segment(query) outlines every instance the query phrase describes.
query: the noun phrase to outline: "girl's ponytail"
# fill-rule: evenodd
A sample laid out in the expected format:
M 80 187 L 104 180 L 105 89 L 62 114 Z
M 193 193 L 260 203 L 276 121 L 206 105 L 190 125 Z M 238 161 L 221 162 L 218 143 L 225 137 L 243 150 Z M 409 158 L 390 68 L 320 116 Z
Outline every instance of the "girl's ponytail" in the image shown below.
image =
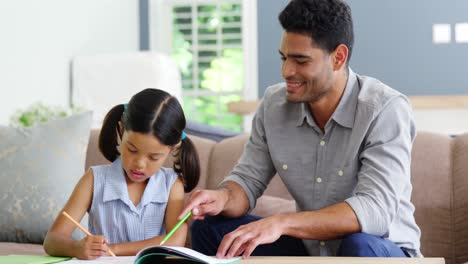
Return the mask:
M 122 121 L 125 109 L 124 103 L 113 107 L 107 114 L 103 122 L 99 137 L 99 148 L 104 157 L 111 162 L 115 161 L 120 154 L 116 147 L 120 144 L 119 143 L 118 139 L 121 138 L 121 130 L 119 126 L 119 121 Z
M 187 193 L 191 191 L 195 188 L 199 181 L 200 175 L 200 163 L 198 154 L 194 145 L 192 141 L 187 137 L 182 137 L 181 142 L 179 149 L 175 154 L 174 168 L 175 172 L 181 176 L 183 180 L 184 184 L 184 189 Z

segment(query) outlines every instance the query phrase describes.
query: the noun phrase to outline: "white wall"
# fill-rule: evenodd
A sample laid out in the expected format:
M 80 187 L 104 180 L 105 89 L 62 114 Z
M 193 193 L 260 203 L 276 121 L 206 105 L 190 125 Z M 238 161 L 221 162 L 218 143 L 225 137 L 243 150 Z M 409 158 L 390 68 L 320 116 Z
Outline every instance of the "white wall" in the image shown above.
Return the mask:
M 66 106 L 69 101 L 69 71 L 70 59 L 76 55 L 87 55 L 138 50 L 139 41 L 138 22 L 138 1 L 133 0 L 0 0 L 0 124 L 8 124 L 10 115 L 18 108 L 23 108 L 34 102 L 41 101 L 47 104 Z
M 454 135 L 468 132 L 468 108 L 460 108 L 456 109 L 421 110 L 415 110 L 414 114 L 417 131 L 428 131 L 446 134 L 450 134 Z

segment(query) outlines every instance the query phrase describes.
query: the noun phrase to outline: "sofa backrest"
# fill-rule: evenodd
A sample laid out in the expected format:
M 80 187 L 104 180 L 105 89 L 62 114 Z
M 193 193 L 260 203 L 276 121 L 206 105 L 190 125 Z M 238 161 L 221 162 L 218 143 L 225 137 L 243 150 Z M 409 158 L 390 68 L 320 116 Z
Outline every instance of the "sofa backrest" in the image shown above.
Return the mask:
M 463 263 L 468 261 L 468 133 L 453 138 L 447 135 L 425 132 L 419 132 L 415 140 L 412 152 L 412 163 L 411 170 L 413 187 L 412 200 L 415 206 L 415 219 L 422 231 L 421 240 L 421 251 L 425 256 L 446 257 L 446 263 Z M 248 135 L 242 135 L 223 140 L 215 145 L 209 163 L 209 174 L 207 188 L 215 188 L 220 181 L 228 174 L 239 158 L 249 137 Z M 279 177 L 275 176 L 265 192 L 266 195 L 288 199 L 292 199 Z
M 421 251 L 426 256 L 444 256 L 447 263 L 463 263 L 468 261 L 468 134 L 451 137 L 444 135 L 426 132 L 420 132 L 417 136 L 413 147 L 411 172 L 413 185 L 412 200 L 416 208 L 415 213 L 416 220 L 422 231 L 421 238 Z
M 421 252 L 428 257 L 445 257 L 447 264 L 468 262 L 468 134 L 452 137 L 445 135 L 426 132 L 419 132 L 415 140 L 412 152 L 412 161 L 411 170 L 413 187 L 412 200 L 415 206 L 415 219 L 422 231 L 421 242 Z M 211 140 L 189 135 L 199 152 L 201 163 L 201 179 L 197 188 L 215 188 L 219 183 L 230 171 L 237 162 L 241 155 L 249 136 L 243 134 L 217 143 Z M 92 130 L 86 163 L 86 168 L 92 165 L 108 163 L 97 150 L 97 142 L 98 130 Z M 265 192 L 266 196 L 270 197 L 285 198 L 277 200 L 292 199 L 279 177 L 275 176 Z M 165 166 L 173 166 L 169 159 Z
M 452 214 L 453 234 L 454 263 L 463 263 L 468 262 L 468 133 L 458 136 L 453 139 L 453 146 L 452 150 L 453 164 L 452 174 L 453 182 L 452 189 L 453 187 L 453 201 L 452 206 L 453 210 Z
M 413 188 L 412 197 L 412 201 L 416 208 L 415 213 L 416 221 L 421 229 L 421 251 L 426 256 L 451 256 L 452 245 L 451 234 L 453 233 L 451 219 L 451 207 L 452 197 L 451 192 L 452 180 L 451 173 L 453 165 L 452 158 L 452 139 L 446 135 L 440 135 L 428 133 L 418 133 L 413 146 L 411 171 Z

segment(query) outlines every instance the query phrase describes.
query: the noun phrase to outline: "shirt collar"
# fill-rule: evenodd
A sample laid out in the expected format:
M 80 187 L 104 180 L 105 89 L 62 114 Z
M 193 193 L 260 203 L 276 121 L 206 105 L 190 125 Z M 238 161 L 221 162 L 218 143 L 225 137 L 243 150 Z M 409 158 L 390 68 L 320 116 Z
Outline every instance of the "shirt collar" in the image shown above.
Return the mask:
M 308 103 L 304 102 L 302 103 L 300 103 L 299 118 L 296 124 L 296 126 L 302 126 L 305 120 L 309 125 L 309 126 L 318 128 L 318 127 L 315 122 L 308 107 Z
M 346 86 L 343 94 L 337 107 L 331 117 L 334 120 L 339 124 L 345 127 L 352 128 L 354 121 L 355 113 L 357 104 L 357 100 L 359 89 L 356 74 L 349 67 L 349 74 Z M 295 126 L 301 126 L 305 121 L 312 127 L 318 127 L 315 122 L 308 108 L 308 104 L 304 102 L 300 104 L 299 118 Z
M 103 197 L 103 202 L 106 202 L 114 200 L 120 200 L 130 207 L 134 206 L 129 197 L 126 180 L 126 176 L 122 167 L 121 159 L 119 158 L 111 164 L 111 173 L 106 176 Z M 163 203 L 167 202 L 168 194 L 165 175 L 162 171 L 162 167 L 156 174 L 150 177 L 139 205 L 144 206 L 150 202 Z
M 344 92 L 340 101 L 337 107 L 331 117 L 335 121 L 342 126 L 352 128 L 354 124 L 355 114 L 357 105 L 359 89 L 358 85 L 359 85 L 356 74 L 349 67 L 349 74 L 346 86 Z

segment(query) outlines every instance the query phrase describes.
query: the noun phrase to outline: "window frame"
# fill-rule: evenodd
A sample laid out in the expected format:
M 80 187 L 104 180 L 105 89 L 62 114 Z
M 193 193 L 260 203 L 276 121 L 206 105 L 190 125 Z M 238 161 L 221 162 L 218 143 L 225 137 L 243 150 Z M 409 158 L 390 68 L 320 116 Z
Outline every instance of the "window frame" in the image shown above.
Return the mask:
M 240 94 L 242 101 L 254 101 L 258 100 L 258 47 L 257 14 L 257 0 L 240 0 L 242 7 L 242 38 L 243 60 L 244 74 L 243 87 Z M 149 46 L 150 50 L 161 52 L 169 55 L 172 54 L 173 26 L 172 8 L 174 4 L 185 4 L 189 5 L 196 4 L 216 4 L 226 2 L 234 2 L 227 0 L 150 0 L 148 5 L 149 11 Z M 243 116 L 243 131 L 249 131 L 253 114 Z M 193 96 L 201 96 L 203 92 L 199 94 L 196 92 L 188 92 L 182 89 L 182 96 L 186 95 Z M 216 92 L 210 95 L 217 96 Z M 221 91 L 220 96 L 225 95 Z M 156 36 L 164 36 L 159 38 Z

